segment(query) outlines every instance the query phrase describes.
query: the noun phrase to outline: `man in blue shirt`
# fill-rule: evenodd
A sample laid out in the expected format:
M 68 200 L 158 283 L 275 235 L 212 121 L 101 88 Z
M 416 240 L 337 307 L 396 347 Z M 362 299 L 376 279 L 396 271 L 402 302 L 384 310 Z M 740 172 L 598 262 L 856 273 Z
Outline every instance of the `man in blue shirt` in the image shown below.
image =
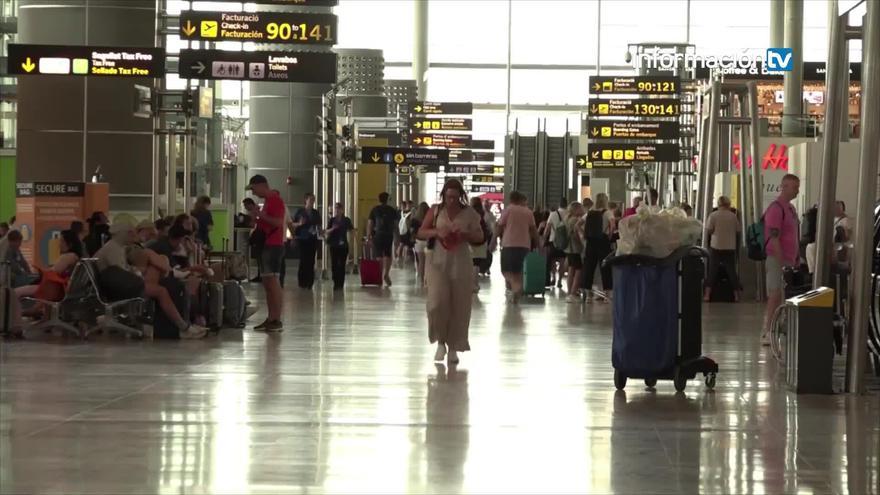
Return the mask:
M 328 220 L 328 227 L 325 233 L 325 238 L 328 245 L 331 257 L 332 276 L 334 283 L 334 290 L 341 290 L 344 288 L 345 272 L 349 251 L 349 234 L 353 229 L 353 224 L 350 218 L 345 217 L 342 203 L 335 203 L 334 216 Z

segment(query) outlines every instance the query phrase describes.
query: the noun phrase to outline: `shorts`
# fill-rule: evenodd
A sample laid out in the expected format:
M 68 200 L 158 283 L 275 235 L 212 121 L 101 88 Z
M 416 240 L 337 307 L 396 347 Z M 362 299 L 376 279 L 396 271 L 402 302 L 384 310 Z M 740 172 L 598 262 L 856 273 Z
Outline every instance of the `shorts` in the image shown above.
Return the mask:
M 520 247 L 504 247 L 501 252 L 501 269 L 503 273 L 522 273 L 525 259 L 530 250 L 528 248 Z
M 548 243 L 546 246 L 549 260 L 556 260 L 566 258 L 567 254 L 561 249 L 556 248 L 553 243 Z
M 262 250 L 259 260 L 259 270 L 262 277 L 273 276 L 278 276 L 280 273 L 284 255 L 284 246 L 265 246 Z
M 774 292 L 781 292 L 784 286 L 783 269 L 781 261 L 776 257 L 772 256 L 768 256 L 765 261 L 766 285 L 767 293 L 770 294 Z
M 374 252 L 373 254 L 375 258 L 390 258 L 392 257 L 394 241 L 393 238 L 389 238 L 373 237 L 373 244 Z
M 566 257 L 569 267 L 574 270 L 579 270 L 583 268 L 583 260 L 581 255 L 577 253 L 567 253 Z

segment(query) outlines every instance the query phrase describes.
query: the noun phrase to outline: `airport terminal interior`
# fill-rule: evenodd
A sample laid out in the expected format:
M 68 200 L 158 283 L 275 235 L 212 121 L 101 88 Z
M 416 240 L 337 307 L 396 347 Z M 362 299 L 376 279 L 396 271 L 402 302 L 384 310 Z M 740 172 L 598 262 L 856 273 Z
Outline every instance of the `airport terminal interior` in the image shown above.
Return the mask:
M 0 494 L 468 494 L 525 493 L 654 494 L 880 494 L 880 0 L 0 0 Z

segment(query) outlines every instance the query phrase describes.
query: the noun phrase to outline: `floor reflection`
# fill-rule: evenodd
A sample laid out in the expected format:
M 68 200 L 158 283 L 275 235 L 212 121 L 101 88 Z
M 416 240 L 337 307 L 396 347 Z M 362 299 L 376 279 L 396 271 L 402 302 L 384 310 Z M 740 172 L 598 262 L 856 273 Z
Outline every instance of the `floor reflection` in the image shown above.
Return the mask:
M 461 491 L 464 483 L 464 467 L 467 461 L 470 434 L 469 415 L 468 370 L 459 370 L 456 365 L 451 365 L 448 370 L 444 364 L 436 364 L 436 375 L 428 379 L 427 388 L 425 442 L 426 453 L 425 468 L 427 485 L 445 493 L 456 493 Z

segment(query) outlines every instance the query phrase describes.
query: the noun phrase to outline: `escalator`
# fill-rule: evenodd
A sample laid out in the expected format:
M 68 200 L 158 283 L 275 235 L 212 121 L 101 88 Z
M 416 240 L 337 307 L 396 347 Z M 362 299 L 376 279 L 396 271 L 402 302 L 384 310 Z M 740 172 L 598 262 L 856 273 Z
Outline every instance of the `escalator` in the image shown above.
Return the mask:
M 517 136 L 515 141 L 517 144 L 514 151 L 515 155 L 515 161 L 514 190 L 524 193 L 528 198 L 533 199 L 536 197 L 537 140 L 537 136 Z
M 547 137 L 545 177 L 545 186 L 543 199 L 544 206 L 549 207 L 558 204 L 559 199 L 566 195 L 566 176 L 568 167 L 567 160 L 566 145 L 567 141 L 567 137 Z

